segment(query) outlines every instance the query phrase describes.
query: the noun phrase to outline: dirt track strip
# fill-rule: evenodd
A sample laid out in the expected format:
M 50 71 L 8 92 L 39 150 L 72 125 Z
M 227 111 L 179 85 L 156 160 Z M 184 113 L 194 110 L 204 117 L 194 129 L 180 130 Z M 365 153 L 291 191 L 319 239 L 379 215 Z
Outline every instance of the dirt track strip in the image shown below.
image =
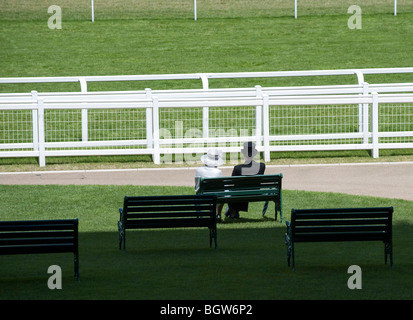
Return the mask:
M 413 201 L 413 162 L 389 162 L 383 163 L 337 164 L 302 165 L 268 165 L 265 174 L 283 174 L 283 189 L 294 190 L 320 191 L 403 199 Z M 46 171 L 22 172 L 0 172 L 0 184 L 7 185 L 44 185 L 49 184 L 72 185 L 157 185 L 184 186 L 193 186 L 196 167 L 189 168 L 150 168 L 106 170 Z M 231 175 L 232 167 L 221 167 L 224 175 Z

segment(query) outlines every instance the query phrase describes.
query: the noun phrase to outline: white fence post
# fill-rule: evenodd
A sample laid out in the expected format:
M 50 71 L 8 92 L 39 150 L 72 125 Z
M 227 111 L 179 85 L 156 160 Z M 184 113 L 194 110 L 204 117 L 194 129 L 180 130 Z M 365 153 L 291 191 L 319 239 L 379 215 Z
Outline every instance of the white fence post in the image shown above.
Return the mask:
M 269 139 L 269 99 L 268 95 L 263 95 L 263 135 L 264 155 L 264 161 L 266 162 L 270 161 Z
M 147 144 L 147 148 L 152 148 L 153 146 L 153 110 L 150 106 L 150 108 L 146 108 L 146 134 Z M 152 92 L 150 88 L 146 88 L 145 90 L 146 96 L 148 99 L 152 99 Z
M 153 97 L 152 100 L 153 109 L 152 113 L 153 125 L 153 160 L 155 164 L 160 164 L 160 138 L 159 117 L 159 102 L 157 97 Z
M 209 107 L 203 107 L 203 126 L 202 130 L 203 134 L 203 138 L 206 139 L 209 137 Z
M 262 110 L 263 106 L 262 105 L 258 105 L 255 107 L 256 111 L 255 128 L 256 132 L 255 133 L 256 139 L 256 143 L 257 147 L 260 147 L 261 146 L 262 126 Z M 256 87 L 255 85 L 256 92 L 256 96 L 258 97 L 262 97 L 262 87 L 258 85 Z
M 33 147 L 34 151 L 38 151 L 39 147 L 38 140 L 38 107 L 37 109 L 38 103 L 38 92 L 34 90 L 31 92 L 33 103 L 35 106 L 36 104 L 36 110 L 35 107 L 32 111 L 32 135 Z
M 203 134 L 203 138 L 207 139 L 209 136 L 209 108 L 207 107 L 203 107 L 203 125 L 202 130 Z M 209 88 L 209 84 L 207 76 L 204 74 L 202 75 L 200 75 L 202 83 L 202 85 L 204 90 L 208 90 Z
M 88 109 L 82 109 L 81 112 L 81 116 L 82 122 L 81 126 L 82 130 L 82 141 L 87 142 L 88 140 Z M 87 83 L 85 79 L 83 78 L 79 78 L 79 80 L 81 87 L 81 91 L 82 93 L 86 93 L 87 91 Z
M 378 134 L 379 130 L 378 128 L 379 124 L 378 107 L 378 93 L 373 91 L 372 96 L 372 103 L 371 122 L 372 144 L 372 157 L 374 158 L 378 158 L 379 156 L 379 143 Z
M 38 99 L 38 105 L 37 103 L 38 109 L 38 139 L 39 159 L 39 165 L 40 167 L 44 167 L 46 163 L 45 158 L 45 131 L 44 112 L 44 108 L 43 99 Z
M 92 22 L 94 22 L 94 0 L 91 0 L 91 8 Z
M 297 0 L 295 0 L 294 7 L 294 16 L 296 20 L 297 18 L 297 10 L 298 12 L 297 4 Z
M 368 115 L 369 104 L 362 104 L 361 107 L 361 121 L 360 126 L 361 124 L 360 132 L 363 132 L 363 144 L 368 144 L 368 132 L 369 128 Z M 368 83 L 364 82 L 363 85 L 363 95 L 368 95 L 369 91 L 368 87 Z

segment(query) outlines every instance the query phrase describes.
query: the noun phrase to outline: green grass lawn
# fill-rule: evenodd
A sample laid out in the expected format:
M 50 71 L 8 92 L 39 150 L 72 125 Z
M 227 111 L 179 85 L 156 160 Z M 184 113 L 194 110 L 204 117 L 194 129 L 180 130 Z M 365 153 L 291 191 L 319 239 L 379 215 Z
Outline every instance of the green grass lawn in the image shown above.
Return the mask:
M 296 272 L 287 267 L 284 239 L 285 225 L 274 219 L 272 203 L 265 219 L 260 216 L 261 203 L 252 203 L 248 213 L 244 213 L 239 221 L 218 224 L 218 250 L 210 249 L 208 231 L 204 229 L 192 229 L 127 231 L 127 253 L 119 252 L 117 231 L 118 209 L 122 205 L 123 195 L 192 194 L 194 189 L 187 187 L 96 186 L 0 186 L 2 197 L 0 211 L 0 220 L 71 218 L 79 217 L 80 235 L 80 284 L 73 279 L 73 258 L 71 254 L 2 256 L 0 267 L 0 299 L 146 299 L 153 300 L 176 299 L 180 300 L 253 299 L 413 299 L 413 258 L 411 254 L 413 223 L 413 203 L 408 201 L 337 194 L 294 191 L 283 191 L 285 219 L 289 219 L 290 208 L 377 206 L 394 206 L 394 268 L 384 264 L 383 244 L 378 242 L 331 243 L 301 244 L 296 245 Z M 62 290 L 50 290 L 47 286 L 47 268 L 53 264 L 61 265 L 63 276 Z M 362 290 L 351 290 L 346 286 L 349 275 L 346 268 L 355 264 L 362 268 Z
M 286 16 L 280 17 L 210 18 L 193 21 L 189 19 L 172 19 L 165 15 L 163 19 L 135 19 L 90 21 L 65 18 L 63 7 L 62 30 L 50 30 L 47 25 L 47 16 L 31 20 L 22 13 L 22 17 L 11 20 L 4 17 L 0 21 L 0 77 L 153 74 L 211 72 L 231 72 L 357 68 L 408 67 L 413 66 L 413 58 L 410 53 L 413 49 L 413 12 L 403 12 L 395 17 L 390 14 L 363 14 L 362 30 L 350 30 L 347 25 L 350 14 L 305 16 L 297 20 Z M 212 80 L 211 87 L 253 86 L 259 84 L 264 86 L 312 84 L 356 83 L 355 77 L 317 77 L 313 78 Z M 200 81 L 106 83 L 90 84 L 89 90 L 143 89 L 149 87 L 156 89 L 201 87 Z M 40 85 L 0 85 L 0 92 L 37 90 L 42 91 L 79 90 L 79 84 L 44 84 Z M 373 76 L 365 78 L 370 82 L 412 81 L 411 75 Z

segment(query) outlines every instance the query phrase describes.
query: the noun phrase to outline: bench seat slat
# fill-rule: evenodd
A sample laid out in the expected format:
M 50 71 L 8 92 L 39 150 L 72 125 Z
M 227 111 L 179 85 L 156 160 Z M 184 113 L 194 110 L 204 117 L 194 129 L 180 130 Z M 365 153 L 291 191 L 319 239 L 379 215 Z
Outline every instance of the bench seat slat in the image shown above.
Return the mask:
M 43 238 L 38 237 L 34 238 L 23 238 L 1 239 L 0 237 L 0 247 L 8 245 L 23 245 L 42 244 L 51 244 L 74 243 L 74 238 L 72 237 L 51 237 Z
M 193 196 L 185 199 L 180 197 L 175 199 L 173 196 L 165 196 L 164 195 L 165 199 L 159 199 L 159 197 L 153 196 L 149 196 L 147 197 L 128 197 L 125 200 L 125 204 L 128 206 L 134 206 L 136 205 L 141 206 L 150 205 L 157 206 L 155 205 L 165 206 L 165 204 L 173 206 L 178 205 L 189 205 L 200 204 L 198 205 L 206 204 L 210 204 L 211 198 L 198 199 Z
M 231 196 L 254 195 L 267 195 L 272 196 L 280 194 L 278 189 L 252 189 L 244 188 L 246 189 L 228 190 L 213 190 L 202 193 L 205 195 L 212 194 L 210 195 L 215 195 L 220 197 Z
M 214 191 L 218 191 L 222 192 L 226 190 L 234 191 L 238 190 L 242 191 L 243 190 L 268 190 L 275 189 L 279 188 L 279 184 L 262 183 L 255 181 L 248 181 L 246 178 L 241 185 L 241 181 L 239 184 L 230 184 L 232 183 L 223 184 L 225 183 L 208 184 L 204 182 L 202 190 L 203 190 L 203 193 L 213 192 Z
M 16 231 L 12 232 L 0 232 L 0 239 L 22 238 L 28 237 L 26 238 L 57 237 L 72 237 L 72 239 L 75 235 L 75 231 L 31 231 L 25 232 L 19 231 Z
M 379 218 L 375 219 L 351 219 L 339 220 L 335 219 L 327 220 L 316 219 L 310 220 L 312 219 L 306 220 L 295 220 L 295 225 L 296 227 L 307 226 L 318 226 L 349 225 L 347 226 L 354 225 L 388 225 L 389 221 L 387 218 Z
M 388 217 L 388 213 L 384 212 L 356 212 L 336 213 L 333 212 L 329 213 L 299 213 L 295 215 L 297 221 L 299 218 L 300 220 L 309 219 L 315 220 L 316 219 L 324 219 L 322 220 L 329 219 L 333 220 L 344 219 L 356 219 L 371 218 L 369 219 L 378 218 L 384 218 Z
M 127 212 L 129 213 L 150 212 L 181 212 L 188 211 L 186 212 L 207 211 L 213 211 L 213 206 L 211 205 L 199 205 L 177 206 L 172 206 L 163 204 L 162 206 L 128 206 L 127 208 Z
M 351 242 L 358 241 L 380 241 L 385 240 L 389 238 L 388 234 L 379 233 L 375 232 L 370 233 L 359 233 L 353 232 L 355 233 L 347 233 L 349 234 L 341 233 L 328 233 L 306 234 L 299 234 L 294 237 L 294 242 L 320 242 L 341 241 L 353 241 Z
M 155 218 L 167 218 L 188 217 L 195 217 L 193 216 L 203 217 L 208 216 L 211 220 L 211 216 L 215 213 L 212 211 L 185 211 L 169 212 L 165 211 L 161 212 L 155 212 L 149 211 L 151 212 L 139 213 L 128 213 L 127 216 L 127 221 L 138 219 Z
M 27 231 L 48 230 L 73 230 L 74 227 L 73 224 L 55 224 L 57 225 L 51 224 L 44 224 L 32 225 L 28 224 L 14 225 L 9 224 L 7 225 L 0 225 L 0 232 L 15 231 Z
M 14 255 L 15 254 L 29 254 L 52 253 L 66 253 L 74 251 L 74 244 L 73 243 L 69 244 L 60 244 L 36 245 L 14 246 L 5 246 L 0 247 L 0 254 Z
M 295 227 L 295 235 L 309 233 L 340 233 L 361 232 L 373 232 L 371 231 L 380 232 L 384 232 L 382 233 L 388 232 L 388 227 L 386 226 L 366 225 L 361 226 L 323 226 L 313 227 L 315 226 L 309 227 Z
M 208 218 L 185 218 L 183 219 L 177 218 L 175 219 L 152 219 L 134 220 L 133 222 L 129 221 L 126 222 L 126 227 L 129 228 L 168 228 L 191 227 L 213 227 L 213 222 Z

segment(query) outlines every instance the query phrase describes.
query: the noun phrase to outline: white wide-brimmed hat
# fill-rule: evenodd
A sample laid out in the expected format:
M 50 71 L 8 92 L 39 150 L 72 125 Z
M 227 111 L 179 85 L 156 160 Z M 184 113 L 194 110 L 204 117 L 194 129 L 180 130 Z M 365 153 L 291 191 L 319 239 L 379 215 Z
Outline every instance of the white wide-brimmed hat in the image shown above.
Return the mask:
M 209 149 L 207 153 L 201 157 L 201 160 L 205 165 L 210 166 L 219 166 L 223 164 L 224 162 L 222 158 L 222 151 L 218 149 Z
M 253 158 L 258 152 L 255 146 L 255 143 L 251 142 L 245 142 L 242 150 L 241 151 L 244 155 L 250 158 Z

